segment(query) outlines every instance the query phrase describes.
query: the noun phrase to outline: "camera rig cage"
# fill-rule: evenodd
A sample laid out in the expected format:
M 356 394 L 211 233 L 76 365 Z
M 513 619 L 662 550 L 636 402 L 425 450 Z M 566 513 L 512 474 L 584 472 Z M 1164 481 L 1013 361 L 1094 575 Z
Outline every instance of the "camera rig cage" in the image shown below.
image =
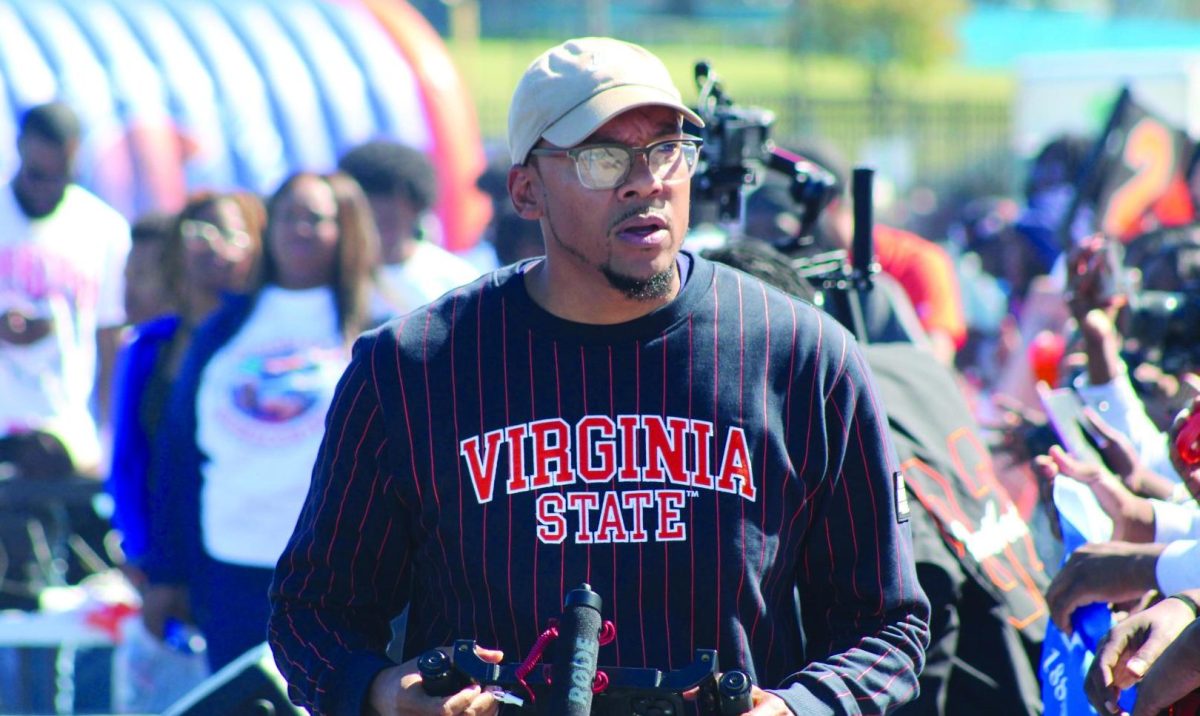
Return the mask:
M 601 622 L 602 600 L 586 583 L 566 594 L 561 619 L 553 620 L 522 663 L 496 664 L 484 660 L 477 654 L 475 640 L 458 639 L 449 650 L 432 649 L 419 656 L 417 666 L 426 694 L 446 697 L 472 684 L 504 692 L 504 702 L 517 708 L 517 713 L 556 716 L 679 716 L 689 712 L 685 700 L 695 699 L 703 716 L 738 716 L 751 710 L 752 678 L 744 670 L 719 671 L 716 650 L 696 649 L 692 663 L 666 673 L 655 668 L 613 667 L 599 664 L 599 647 L 614 640 L 616 631 L 611 621 Z M 553 664 L 538 664 L 545 650 L 553 646 Z
M 854 235 L 849 251 L 838 249 L 812 253 L 813 234 L 820 213 L 842 194 L 843 188 L 832 171 L 809 159 L 776 146 L 769 135 L 776 116 L 768 109 L 736 105 L 731 99 L 707 60 L 695 63 L 695 78 L 698 90 L 697 112 L 706 126 L 687 128 L 703 138 L 699 168 L 692 183 L 692 203 L 699 217 L 732 227 L 734 235 L 743 236 L 747 191 L 760 185 L 770 173 L 784 178 L 799 224 L 792 237 L 772 245 L 792 258 L 793 267 L 817 291 L 817 302 L 853 331 L 862 343 L 867 341 L 862 305 L 864 293 L 872 289 L 872 277 L 879 269 L 873 253 L 873 170 L 858 166 L 853 172 L 851 189 L 854 217 Z
M 770 172 L 780 176 L 787 182 L 789 195 L 796 204 L 801 223 L 795 239 L 799 240 L 810 233 L 820 213 L 841 191 L 835 176 L 825 168 L 816 163 L 776 146 L 769 136 L 775 120 L 774 113 L 764 108 L 738 105 L 731 100 L 708 60 L 695 63 L 694 73 L 698 91 L 697 112 L 706 125 L 700 128 L 689 125 L 688 130 L 704 138 L 699 165 L 692 187 L 692 200 L 695 205 L 706 208 L 716 221 L 727 224 L 739 222 L 744 215 L 746 189 L 756 187 Z

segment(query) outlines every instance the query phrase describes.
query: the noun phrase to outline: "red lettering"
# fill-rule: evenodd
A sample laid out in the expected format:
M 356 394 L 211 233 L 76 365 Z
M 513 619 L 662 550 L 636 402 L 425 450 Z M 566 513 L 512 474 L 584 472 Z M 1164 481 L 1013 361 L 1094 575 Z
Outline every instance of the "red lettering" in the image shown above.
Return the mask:
M 477 435 L 460 442 L 460 453 L 466 460 L 468 469 L 478 502 L 482 504 L 492 500 L 494 492 L 494 480 L 498 461 L 499 445 L 502 438 L 502 431 L 497 430 L 487 433 L 484 437 L 486 444 L 483 455 L 480 455 L 480 441 Z
M 659 490 L 654 493 L 657 502 L 658 512 L 658 523 L 655 535 L 657 541 L 686 541 L 686 526 L 682 519 L 682 511 L 686 497 L 684 491 L 670 490 Z
M 606 416 L 588 416 L 579 422 L 576 428 L 576 441 L 575 452 L 578 463 L 577 472 L 582 479 L 589 482 L 602 482 L 610 480 L 615 472 L 616 448 L 614 442 L 616 427 L 612 419 Z M 598 463 L 594 458 L 599 458 Z
M 619 416 L 617 421 L 620 430 L 621 444 L 621 463 L 617 478 L 622 481 L 637 481 L 641 478 L 637 453 L 636 432 L 640 421 L 638 416 Z
M 590 521 L 590 513 L 599 507 L 599 498 L 597 493 L 587 492 L 572 492 L 567 497 L 567 507 L 577 513 L 579 526 L 575 538 L 575 543 L 592 543 L 593 536 L 589 529 Z
M 713 429 L 713 424 L 703 421 L 692 421 L 692 428 L 696 438 L 695 456 L 696 470 L 693 480 L 695 485 L 701 487 L 712 488 L 715 479 L 712 473 L 710 454 L 710 439 Z
M 721 473 L 717 485 L 718 491 L 733 493 L 738 492 L 733 483 L 735 478 L 740 481 L 740 491 L 742 496 L 751 501 L 755 500 L 756 490 L 752 477 L 752 470 L 744 432 L 739 428 L 731 428 L 727 436 Z
M 685 469 L 686 433 L 689 421 L 679 418 L 668 418 L 665 425 L 661 416 L 644 416 L 644 427 L 646 428 L 647 462 L 643 480 L 662 482 L 664 478 L 664 467 L 666 471 L 666 476 L 672 483 L 688 485 L 690 481 Z
M 534 449 L 534 472 L 532 478 L 532 485 L 534 489 L 546 487 L 553 483 L 560 484 L 570 484 L 575 476 L 569 471 L 570 463 L 569 427 L 565 421 L 555 418 L 532 423 L 531 427 Z
M 632 491 L 623 493 L 621 497 L 622 506 L 631 511 L 632 519 L 632 530 L 630 534 L 630 542 L 647 542 L 647 534 L 644 527 L 645 523 L 644 514 L 645 509 L 652 506 L 655 492 L 647 490 L 641 491 Z
M 539 525 L 537 529 L 538 538 L 543 542 L 557 544 L 563 542 L 566 536 L 567 525 L 563 513 L 565 506 L 564 497 L 556 492 L 537 496 L 536 507 Z
M 506 436 L 509 446 L 509 466 L 508 489 L 509 494 L 522 492 L 529 489 L 527 478 L 524 471 L 524 440 L 526 433 L 526 425 L 514 425 L 506 429 Z
M 720 490 L 755 502 L 757 490 L 746 432 L 737 427 L 725 428 L 724 445 L 719 444 L 714 423 L 667 416 L 621 416 L 587 415 L 570 424 L 559 417 L 514 425 L 462 440 L 458 448 L 479 503 L 493 501 L 502 461 L 506 460 L 508 494 L 585 483 L 594 484 L 618 481 Z M 501 455 L 507 444 L 508 457 Z
M 629 538 L 624 524 L 620 507 L 619 493 L 609 491 L 604 493 L 603 505 L 601 509 L 599 523 L 595 535 L 597 542 L 605 543 L 610 542 L 627 542 Z

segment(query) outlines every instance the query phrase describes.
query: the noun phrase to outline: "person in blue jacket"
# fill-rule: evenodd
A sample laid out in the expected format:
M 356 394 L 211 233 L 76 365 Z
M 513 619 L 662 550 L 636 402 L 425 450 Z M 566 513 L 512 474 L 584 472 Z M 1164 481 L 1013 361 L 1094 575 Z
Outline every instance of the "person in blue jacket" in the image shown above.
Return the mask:
M 141 217 L 132 227 L 132 247 L 126 270 L 126 305 L 132 326 L 118 356 L 113 403 L 113 446 L 107 486 L 114 499 L 113 525 L 120 533 L 125 572 L 138 587 L 146 586 L 140 564 L 148 548 L 150 501 L 154 491 L 149 470 L 168 395 L 194 328 L 213 312 L 225 295 L 245 292 L 255 272 L 261 249 L 261 236 L 266 211 L 257 195 L 242 191 L 226 192 L 202 191 L 192 194 L 179 214 L 153 213 Z

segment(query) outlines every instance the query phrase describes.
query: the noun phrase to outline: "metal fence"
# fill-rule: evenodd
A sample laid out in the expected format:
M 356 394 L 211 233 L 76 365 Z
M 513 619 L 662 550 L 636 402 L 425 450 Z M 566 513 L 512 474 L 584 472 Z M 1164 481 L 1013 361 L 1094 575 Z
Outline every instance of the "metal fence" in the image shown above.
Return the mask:
M 779 145 L 805 144 L 816 137 L 836 147 L 848 161 L 872 164 L 901 188 L 918 185 L 940 188 L 957 185 L 974 193 L 1008 193 L 1017 185 L 1021 167 L 1011 147 L 1012 127 L 1011 108 L 1007 101 L 919 101 L 908 99 L 809 99 L 795 96 L 746 98 L 748 103 L 775 108 L 777 119 L 771 134 Z
M 901 190 L 924 185 L 939 190 L 955 189 L 970 194 L 1011 194 L 1020 184 L 1023 167 L 1012 146 L 1012 110 L 1009 101 L 922 101 L 900 98 L 875 101 L 870 98 L 846 99 L 815 99 L 789 94 L 771 96 L 738 96 L 740 104 L 770 108 L 777 116 L 771 135 L 779 146 L 804 146 L 816 139 L 833 146 L 847 162 L 869 164 Z M 492 144 L 503 143 L 507 106 L 480 106 L 480 123 Z

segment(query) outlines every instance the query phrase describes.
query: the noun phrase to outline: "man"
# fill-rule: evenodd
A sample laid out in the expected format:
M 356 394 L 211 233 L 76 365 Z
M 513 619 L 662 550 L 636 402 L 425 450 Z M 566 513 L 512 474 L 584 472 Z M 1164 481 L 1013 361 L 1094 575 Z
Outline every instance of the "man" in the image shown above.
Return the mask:
M 96 470 L 102 453 L 90 402 L 95 391 L 97 415 L 107 415 L 109 377 L 119 328 L 123 323 L 123 271 L 130 244 L 129 226 L 123 217 L 99 199 L 71 181 L 80 137 L 80 125 L 74 112 L 62 103 L 49 103 L 28 109 L 21 121 L 17 146 L 20 165 L 9 187 L 0 194 L 0 446 L 21 473 L 30 476 L 56 476 Z
M 416 149 L 389 140 L 374 140 L 353 148 L 340 159 L 338 167 L 357 181 L 368 198 L 381 237 L 380 293 L 373 298 L 372 317 L 384 319 L 410 311 L 477 277 L 480 273 L 470 263 L 422 237 L 421 225 L 436 200 L 436 178 L 433 166 L 427 157 Z
M 873 232 L 874 257 L 884 274 L 894 279 L 910 301 L 900 304 L 891 299 L 894 289 L 882 276 L 877 278 L 897 314 L 879 327 L 889 333 L 888 341 L 903 340 L 895 337 L 895 329 L 888 324 L 897 322 L 915 341 L 924 342 L 944 365 L 952 366 L 954 354 L 966 341 L 966 325 L 959 285 L 952 260 L 947 251 L 935 242 L 898 228 L 876 223 Z M 797 149 L 796 153 L 828 170 L 836 180 L 837 195 L 818 216 L 815 228 L 818 246 L 849 251 L 853 240 L 853 208 L 846 198 L 849 172 L 845 162 L 828 144 L 815 142 Z M 920 335 L 910 327 L 909 310 L 914 312 L 921 328 Z
M 776 182 L 767 182 L 755 189 L 747 198 L 744 232 L 747 237 L 765 242 L 780 249 L 797 260 L 834 251 L 849 251 L 853 225 L 846 223 L 844 235 L 832 234 L 823 228 L 827 212 L 841 213 L 848 222 L 852 218 L 847 204 L 840 198 L 835 198 L 812 225 L 821 232 L 811 237 L 801 237 L 804 211 L 792 197 L 789 188 Z M 853 331 L 862 331 L 855 336 L 869 343 L 910 343 L 932 351 L 931 342 L 908 296 L 898 282 L 888 273 L 878 273 L 872 277 L 872 289 L 864 292 L 829 291 L 823 296 L 821 304 L 824 309 Z M 862 323 L 857 325 L 852 300 L 858 302 Z M 844 185 L 839 178 L 836 187 L 837 193 L 844 193 Z
M 1060 447 L 1052 447 L 1049 455 L 1036 458 L 1035 467 L 1041 479 L 1051 485 L 1061 474 L 1088 485 L 1112 522 L 1112 541 L 1085 544 L 1076 549 L 1048 587 L 1046 597 L 1054 621 L 1065 634 L 1073 633 L 1072 616 L 1076 609 L 1096 602 L 1119 604 L 1139 599 L 1153 590 L 1166 596 L 1200 588 L 1200 517 L 1195 500 L 1200 498 L 1200 465 L 1185 463 L 1175 442 L 1180 429 L 1200 407 L 1200 396 L 1178 415 L 1170 430 L 1171 459 L 1189 495 L 1169 502 L 1144 499 L 1133 494 L 1109 469 L 1126 476 L 1142 472 L 1132 443 L 1097 416 L 1089 418 L 1104 441 L 1104 466 L 1075 458 Z
M 308 500 L 276 571 L 269 638 L 295 698 L 315 712 L 333 714 L 496 713 L 494 696 L 473 686 L 445 699 L 424 695 L 413 657 L 465 637 L 500 650 L 483 653 L 490 660 L 523 660 L 571 588 L 586 581 L 600 595 L 616 639 L 599 650 L 600 665 L 671 669 L 692 662 L 695 647 L 717 649 L 722 669 L 745 668 L 755 680 L 753 715 L 881 712 L 913 696 L 927 638 L 928 605 L 916 581 L 896 462 L 863 359 L 844 329 L 818 311 L 748 276 L 681 251 L 699 142 L 681 133 L 683 117 L 699 125 L 660 60 L 640 47 L 607 38 L 585 38 L 554 47 L 532 63 L 514 91 L 509 123 L 509 192 L 517 212 L 542 226 L 546 256 L 506 267 L 360 339 L 331 413 Z M 407 605 L 410 610 L 403 665 L 384 660 L 389 618 Z
M 918 579 L 931 605 L 930 634 L 918 697 L 891 713 L 907 716 L 973 713 L 985 702 L 993 713 L 1041 713 L 1041 699 L 1036 664 L 1049 613 L 1041 594 L 1049 580 L 1040 562 L 1032 555 L 1032 537 L 1009 496 L 994 478 L 992 463 L 967 402 L 948 367 L 930 359 L 911 340 L 873 341 L 862 348 L 884 404 L 909 493 L 912 515 L 909 522 Z M 735 241 L 701 251 L 701 256 L 736 267 L 798 297 L 814 300 L 814 289 L 796 270 L 792 259 L 774 247 L 760 228 L 761 239 Z M 977 545 L 991 543 L 989 549 L 960 549 L 963 544 Z

